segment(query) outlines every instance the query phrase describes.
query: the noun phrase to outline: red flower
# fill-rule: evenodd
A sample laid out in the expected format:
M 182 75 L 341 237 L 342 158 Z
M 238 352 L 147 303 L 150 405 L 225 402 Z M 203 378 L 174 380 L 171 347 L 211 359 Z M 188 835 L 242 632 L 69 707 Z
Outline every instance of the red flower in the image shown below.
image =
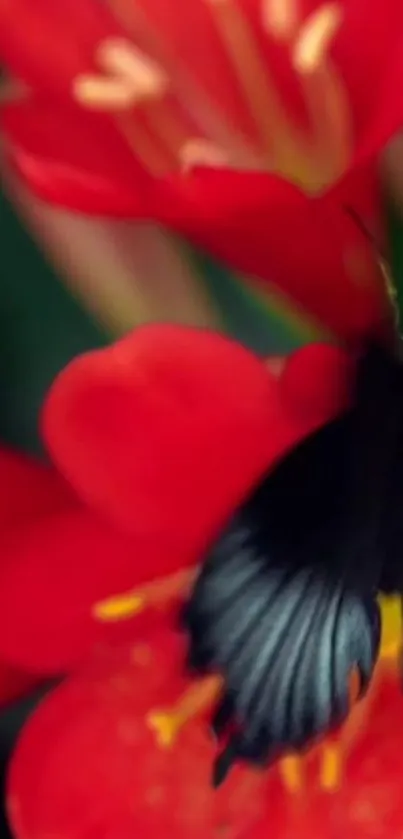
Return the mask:
M 147 326 L 116 343 L 113 347 L 83 356 L 68 366 L 51 388 L 44 411 L 43 431 L 53 459 L 82 497 L 125 531 L 151 533 L 159 526 L 166 550 L 173 540 L 176 552 L 183 543 L 183 532 L 177 532 L 182 519 L 192 545 L 203 546 L 268 467 L 291 446 L 340 407 L 340 389 L 344 386 L 348 362 L 340 351 L 323 345 L 307 347 L 291 357 L 278 381 L 267 365 L 236 343 L 212 332 L 167 326 Z M 335 388 L 334 378 L 341 383 Z
M 74 361 L 60 376 L 50 393 L 44 415 L 45 438 L 54 461 L 88 507 L 78 503 L 47 519 L 39 519 L 4 540 L 0 579 L 0 655 L 8 661 L 45 674 L 69 671 L 99 643 L 133 637 L 133 623 L 118 618 L 135 614 L 145 605 L 159 607 L 183 596 L 193 575 L 189 573 L 227 518 L 271 464 L 303 437 L 339 410 L 346 398 L 349 363 L 345 355 L 330 347 L 310 347 L 291 357 L 278 381 L 265 364 L 237 344 L 217 334 L 183 328 L 145 327 L 108 349 L 91 353 Z M 145 614 L 142 628 L 146 628 L 150 618 Z
M 112 347 L 75 360 L 54 385 L 44 413 L 44 432 L 54 459 L 88 507 L 66 509 L 11 535 L 0 571 L 0 654 L 46 671 L 79 669 L 48 697 L 24 729 L 12 763 L 8 791 L 9 818 L 17 839 L 63 834 L 66 839 L 127 839 L 135 834 L 158 837 L 214 839 L 222 833 L 231 839 L 264 839 L 269 825 L 274 837 L 323 835 L 325 839 L 381 826 L 392 839 L 402 830 L 398 778 L 402 756 L 396 725 L 401 699 L 395 671 L 385 671 L 385 656 L 396 657 L 402 627 L 384 616 L 381 660 L 368 697 L 354 709 L 345 727 L 304 757 L 289 756 L 265 774 L 238 766 L 218 792 L 211 789 L 211 769 L 216 747 L 206 722 L 222 684 L 216 677 L 194 682 L 184 675 L 185 640 L 174 631 L 175 603 L 184 597 L 199 554 L 262 474 L 300 439 L 339 412 L 347 402 L 353 361 L 336 348 L 313 345 L 298 352 L 275 374 L 241 346 L 213 333 L 175 327 L 145 327 Z M 133 587 L 117 598 L 118 585 Z
M 238 766 L 218 791 L 211 788 L 210 777 L 215 744 L 208 732 L 205 714 L 214 693 L 214 682 L 189 686 L 182 675 L 183 641 L 166 629 L 126 648 L 103 653 L 82 672 L 69 679 L 43 702 L 23 731 L 12 763 L 8 786 L 8 807 L 11 824 L 17 839 L 62 835 L 67 839 L 128 839 L 132 835 L 186 839 L 215 839 L 222 834 L 230 839 L 263 839 L 269 831 L 274 838 L 297 836 L 307 839 L 313 835 L 328 839 L 341 836 L 367 838 L 377 835 L 397 839 L 401 834 L 403 816 L 400 789 L 403 754 L 399 723 L 402 702 L 400 684 L 393 669 L 380 664 L 369 696 L 354 710 L 345 728 L 334 738 L 323 743 L 305 757 L 289 757 L 264 773 Z
M 62 831 L 66 839 L 105 838 L 113 832 L 119 839 L 149 833 L 154 837 L 209 839 L 225 828 L 230 837 L 250 836 L 249 829 L 265 811 L 265 797 L 260 776 L 239 769 L 215 797 L 209 783 L 214 743 L 198 718 L 191 719 L 171 742 L 167 731 L 166 745 L 157 742 L 158 717 L 152 717 L 153 711 L 172 705 L 187 687 L 187 681 L 180 675 L 184 646 L 179 637 L 166 631 L 129 648 L 106 654 L 55 691 L 36 713 L 31 724 L 25 728 L 15 756 L 10 778 L 8 799 L 11 823 L 17 837 L 37 835 L 39 839 L 47 833 Z M 198 710 L 196 693 L 193 711 Z M 37 772 L 30 771 L 36 763 Z M 163 739 L 163 723 L 160 734 Z
M 370 5 L 362 0 L 281 2 L 270 0 L 191 1 L 176 8 L 162 0 L 144 0 L 140 7 L 129 0 L 110 0 L 100 8 L 96 0 L 60 0 L 58 6 L 43 0 L 33 9 L 29 0 L 3 4 L 0 13 L 0 55 L 14 77 L 28 85 L 29 91 L 3 109 L 3 121 L 12 160 L 31 186 L 45 198 L 83 211 L 154 218 L 240 270 L 277 285 L 323 323 L 348 338 L 379 325 L 385 310 L 385 289 L 370 246 L 349 212 L 350 206 L 374 232 L 378 221 L 373 157 L 402 122 L 402 108 L 398 94 L 403 72 L 403 13 L 400 0 L 375 0 Z

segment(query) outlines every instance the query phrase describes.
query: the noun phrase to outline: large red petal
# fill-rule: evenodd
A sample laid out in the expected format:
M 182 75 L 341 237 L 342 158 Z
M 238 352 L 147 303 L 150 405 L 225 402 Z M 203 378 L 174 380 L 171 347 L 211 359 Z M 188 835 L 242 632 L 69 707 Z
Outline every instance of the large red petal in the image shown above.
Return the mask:
M 265 470 L 316 423 L 323 421 L 322 417 L 298 418 L 282 407 L 277 383 L 266 366 L 240 345 L 212 332 L 170 326 L 148 326 L 140 329 L 108 349 L 89 354 L 74 361 L 59 377 L 50 392 L 44 412 L 44 435 L 53 458 L 83 498 L 126 530 L 134 532 L 159 533 L 172 544 L 191 545 L 197 555 Z
M 278 287 L 321 325 L 344 339 L 356 340 L 382 328 L 388 306 L 384 279 L 377 263 L 378 254 L 350 213 L 351 207 L 372 233 L 378 234 L 377 217 L 374 209 L 373 178 L 369 176 L 344 186 L 342 194 L 309 199 L 293 186 L 269 175 L 207 170 L 199 171 L 181 187 L 182 202 L 169 200 L 169 193 L 154 202 L 154 213 L 163 223 L 184 234 L 195 244 L 244 274 L 259 278 L 271 288 Z
M 353 741 L 343 740 L 343 729 L 339 736 L 341 774 L 331 785 L 323 774 L 320 746 L 302 765 L 301 783 L 285 787 L 276 768 L 261 774 L 237 767 L 218 791 L 211 790 L 210 779 L 215 747 L 202 718 L 188 722 L 170 748 L 159 747 L 148 721 L 148 712 L 173 706 L 187 683 L 180 675 L 184 649 L 180 639 L 167 633 L 144 638 L 129 649 L 101 656 L 97 663 L 56 690 L 39 708 L 24 729 L 12 763 L 8 787 L 8 808 L 16 839 L 32 836 L 43 839 L 51 835 L 62 835 L 67 839 L 121 839 L 149 835 L 155 839 L 214 839 L 223 833 L 230 839 L 265 839 L 269 833 L 275 839 L 320 837 L 324 839 L 389 837 L 399 839 L 402 829 L 401 777 L 403 770 L 403 742 L 400 723 L 402 704 L 401 689 L 395 674 L 381 671 Z
M 220 791 L 212 791 L 210 780 L 214 743 L 206 727 L 197 719 L 186 726 L 172 749 L 159 748 L 147 719 L 148 711 L 172 704 L 189 684 L 180 676 L 184 646 L 180 639 L 168 634 L 144 640 L 108 660 L 107 656 L 86 672 L 66 682 L 50 696 L 36 712 L 24 730 L 14 758 L 9 783 L 9 813 L 17 839 L 34 834 L 39 839 L 62 832 L 65 839 L 106 839 L 112 835 L 118 839 L 149 835 L 156 839 L 213 839 L 223 831 L 232 839 L 254 836 L 249 832 L 266 807 L 262 776 L 237 768 Z

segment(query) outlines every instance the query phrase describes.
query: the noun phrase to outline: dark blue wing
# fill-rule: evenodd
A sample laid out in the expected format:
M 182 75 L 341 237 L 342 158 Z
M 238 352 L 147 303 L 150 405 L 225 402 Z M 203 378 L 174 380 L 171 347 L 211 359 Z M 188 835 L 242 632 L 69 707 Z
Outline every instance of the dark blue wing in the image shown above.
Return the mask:
M 218 760 L 216 781 L 221 781 L 233 761 L 241 759 L 260 764 L 273 760 L 282 752 L 300 748 L 344 719 L 348 712 L 350 676 L 354 669 L 359 673 L 362 693 L 367 688 L 378 652 L 380 625 L 378 608 L 375 598 L 363 598 L 345 588 L 342 580 L 326 574 L 319 568 L 291 568 L 270 561 L 267 554 L 259 549 L 260 541 L 240 515 L 215 547 L 199 578 L 184 617 L 190 640 L 189 664 L 199 672 L 218 671 L 223 675 L 225 687 L 214 721 L 215 733 L 221 738 L 229 738 L 223 754 Z
M 351 672 L 359 673 L 362 694 L 366 690 L 376 661 L 380 635 L 380 617 L 376 597 L 388 575 L 398 582 L 397 568 L 392 568 L 385 530 L 397 479 L 396 452 L 403 452 L 403 376 L 401 363 L 382 350 L 371 348 L 359 365 L 355 397 L 348 412 L 313 435 L 279 464 L 247 501 L 210 552 L 182 617 L 189 637 L 189 664 L 199 673 L 216 671 L 223 675 L 223 695 L 214 720 L 215 732 L 227 743 L 216 764 L 215 781 L 219 782 L 237 758 L 263 764 L 291 749 L 299 749 L 341 722 L 348 713 Z

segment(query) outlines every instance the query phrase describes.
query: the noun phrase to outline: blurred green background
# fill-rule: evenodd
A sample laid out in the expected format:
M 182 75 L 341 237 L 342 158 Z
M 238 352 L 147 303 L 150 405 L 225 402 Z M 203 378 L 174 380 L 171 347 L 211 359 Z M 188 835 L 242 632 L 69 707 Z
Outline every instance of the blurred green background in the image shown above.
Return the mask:
M 96 322 L 55 276 L 36 245 L 24 229 L 4 194 L 0 194 L 0 225 L 2 250 L 0 292 L 0 331 L 2 346 L 0 354 L 0 439 L 33 452 L 39 452 L 41 448 L 38 432 L 38 414 L 46 391 L 57 372 L 75 355 L 87 349 L 105 344 L 109 339 Z M 187 257 L 214 304 L 223 328 L 256 351 L 266 355 L 289 352 L 312 338 L 312 330 L 299 320 L 297 324 L 274 305 L 261 302 L 263 293 L 252 293 L 240 279 L 205 255 L 191 251 L 186 247 Z
M 55 276 L 36 245 L 21 225 L 4 194 L 0 194 L 1 266 L 0 297 L 0 329 L 1 341 L 0 364 L 0 438 L 9 443 L 33 452 L 41 451 L 38 429 L 38 416 L 45 393 L 56 374 L 75 355 L 85 350 L 105 344 L 109 339 L 96 322 Z M 262 307 L 259 303 L 234 276 L 205 256 L 192 254 L 194 265 L 214 300 L 224 328 L 248 345 L 265 354 L 288 352 L 310 339 L 309 330 L 298 330 L 279 314 Z M 403 238 L 401 225 L 395 213 L 389 209 L 388 214 L 393 273 L 400 311 L 403 306 Z
M 75 355 L 89 348 L 100 345 L 107 340 L 97 325 L 55 277 L 36 246 L 22 227 L 5 196 L 0 194 L 1 268 L 0 293 L 0 338 L 1 342 L 0 363 L 0 439 L 36 453 L 40 448 L 37 425 L 38 413 L 45 393 L 56 373 Z

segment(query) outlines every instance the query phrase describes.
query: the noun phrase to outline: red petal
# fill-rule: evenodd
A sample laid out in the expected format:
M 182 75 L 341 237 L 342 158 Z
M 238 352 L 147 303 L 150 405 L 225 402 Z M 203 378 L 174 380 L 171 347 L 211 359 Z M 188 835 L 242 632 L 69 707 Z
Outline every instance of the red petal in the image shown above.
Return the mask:
M 281 379 L 282 394 L 289 410 L 298 416 L 317 421 L 321 419 L 325 422 L 342 410 L 349 400 L 354 369 L 354 358 L 337 347 L 324 344 L 311 344 L 295 352 L 288 360 Z
M 159 533 L 175 543 L 203 546 L 265 469 L 270 461 L 303 432 L 292 427 L 292 420 L 281 413 L 275 380 L 264 365 L 243 347 L 217 334 L 180 327 L 150 326 L 143 327 L 108 349 L 89 354 L 73 362 L 59 377 L 50 392 L 44 414 L 44 434 L 52 456 L 83 498 L 126 530 Z
M 50 0 L 36 0 L 35 6 L 28 0 L 15 0 L 1 4 L 0 9 L 0 53 L 2 65 L 7 67 L 17 78 L 22 79 L 40 92 L 63 94 L 70 96 L 72 80 L 77 74 L 94 70 L 94 55 L 99 42 L 107 36 L 121 35 L 122 30 L 107 11 L 104 5 L 90 0 L 58 0 L 57 5 Z
M 94 213 L 107 213 L 117 215 L 146 215 L 146 192 L 149 180 L 142 166 L 135 158 L 132 151 L 112 120 L 102 114 L 93 114 L 72 105 L 49 102 L 37 98 L 3 109 L 2 124 L 9 140 L 7 148 L 10 160 L 31 189 L 45 199 L 72 209 Z
M 319 395 L 311 411 L 301 409 L 298 403 L 308 399 L 298 396 L 301 381 L 296 384 L 294 401 L 288 398 L 282 403 L 282 388 L 267 367 L 241 346 L 215 333 L 177 327 L 149 326 L 138 330 L 112 347 L 78 358 L 60 375 L 50 392 L 44 414 L 44 434 L 52 456 L 68 479 L 85 500 L 125 530 L 135 533 L 156 534 L 168 544 L 192 551 L 196 558 L 223 523 L 269 466 L 306 434 L 325 421 L 343 404 L 340 388 L 344 364 L 318 367 L 317 361 L 305 363 L 308 382 L 321 375 L 317 388 Z M 327 374 L 326 392 L 337 391 L 331 399 L 319 396 Z
M 85 510 L 78 509 L 42 518 L 3 538 L 0 571 L 0 658 L 15 666 L 46 676 L 67 672 L 90 654 L 94 647 L 107 641 L 120 641 L 133 638 L 152 619 L 155 623 L 156 613 L 152 609 L 130 620 L 102 622 L 94 618 L 93 609 L 95 604 L 157 577 L 167 575 L 198 559 L 185 551 L 172 553 L 158 537 L 142 540 L 119 534 Z M 157 613 L 163 621 L 165 612 Z
M 36 677 L 23 671 L 10 666 L 6 663 L 0 662 L 0 708 L 4 708 L 14 701 L 21 699 L 27 696 L 39 686 L 40 680 Z
M 399 0 L 373 0 L 370 5 L 364 0 L 344 0 L 342 5 L 344 14 L 343 24 L 334 46 L 334 56 L 340 67 L 348 89 L 357 139 L 357 156 L 353 164 L 373 157 L 403 122 L 403 106 L 399 91 L 403 68 L 402 44 L 403 40 L 403 7 Z M 365 31 L 363 25 L 365 19 Z
M 210 781 L 214 744 L 201 720 L 194 720 L 184 728 L 172 750 L 159 748 L 147 720 L 148 711 L 171 705 L 187 686 L 180 674 L 184 647 L 180 639 L 168 635 L 155 637 L 118 654 L 110 661 L 106 658 L 87 672 L 66 682 L 52 694 L 34 714 L 24 731 L 14 759 L 9 782 L 9 807 L 13 829 L 17 838 L 34 835 L 39 839 L 63 833 L 65 839 L 126 839 L 132 836 L 150 835 L 154 839 L 215 839 L 225 825 L 231 839 L 253 839 L 252 826 L 265 810 L 266 795 L 261 776 L 237 767 L 221 790 L 213 791 Z
M 4 448 L 0 448 L 0 527 L 6 528 L 20 524 L 24 525 L 26 522 L 42 514 L 52 513 L 70 506 L 75 503 L 73 494 L 55 470 L 31 458 Z
M 325 789 L 321 772 L 321 745 L 310 755 L 301 767 L 302 785 L 291 790 L 285 787 L 276 768 L 261 774 L 237 767 L 219 791 L 211 790 L 210 776 L 215 747 L 202 719 L 190 721 L 171 748 L 159 748 L 147 721 L 148 711 L 172 707 L 187 685 L 180 675 L 184 650 L 182 641 L 169 633 L 152 635 L 130 649 L 104 655 L 86 671 L 62 684 L 38 709 L 24 729 L 12 763 L 8 786 L 9 815 L 16 839 L 34 836 L 40 839 L 61 834 L 66 839 L 129 839 L 134 836 L 149 836 L 155 839 L 214 839 L 224 831 L 230 839 L 265 839 L 269 833 L 276 839 L 320 837 L 324 839 L 369 839 L 374 836 L 401 837 L 402 826 L 401 777 L 403 770 L 403 743 L 401 731 L 401 689 L 396 676 L 381 671 L 374 697 L 361 705 L 363 716 L 353 744 L 340 733 L 341 776 L 333 789 Z
M 272 176 L 221 171 L 201 170 L 182 186 L 182 203 L 169 200 L 169 195 L 154 206 L 155 213 L 162 222 L 187 236 L 195 244 L 244 274 L 259 278 L 269 284 L 269 290 L 276 286 L 294 301 L 323 327 L 331 330 L 344 339 L 357 340 L 381 328 L 389 305 L 382 275 L 377 264 L 378 254 L 350 214 L 349 207 L 354 208 L 372 233 L 376 219 L 374 210 L 373 179 L 371 175 L 345 185 L 342 194 L 309 199 L 292 186 Z

